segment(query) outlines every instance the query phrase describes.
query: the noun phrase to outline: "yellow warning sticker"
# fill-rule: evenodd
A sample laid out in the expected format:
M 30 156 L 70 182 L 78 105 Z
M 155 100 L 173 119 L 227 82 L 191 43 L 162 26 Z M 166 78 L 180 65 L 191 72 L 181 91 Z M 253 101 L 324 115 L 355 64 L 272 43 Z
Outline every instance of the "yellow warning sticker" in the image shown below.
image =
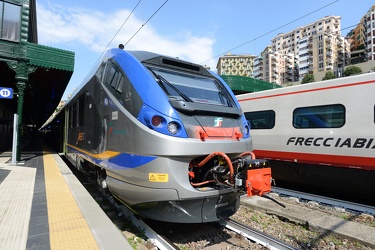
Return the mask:
M 149 181 L 152 182 L 168 182 L 168 174 L 156 173 L 149 173 Z

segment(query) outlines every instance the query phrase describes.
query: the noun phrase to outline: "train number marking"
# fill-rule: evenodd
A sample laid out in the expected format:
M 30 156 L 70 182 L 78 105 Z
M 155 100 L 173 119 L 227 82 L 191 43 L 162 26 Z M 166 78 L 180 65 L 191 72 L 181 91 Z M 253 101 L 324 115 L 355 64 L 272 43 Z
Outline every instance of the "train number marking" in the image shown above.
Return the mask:
M 168 174 L 154 173 L 149 173 L 149 181 L 152 182 L 168 182 Z

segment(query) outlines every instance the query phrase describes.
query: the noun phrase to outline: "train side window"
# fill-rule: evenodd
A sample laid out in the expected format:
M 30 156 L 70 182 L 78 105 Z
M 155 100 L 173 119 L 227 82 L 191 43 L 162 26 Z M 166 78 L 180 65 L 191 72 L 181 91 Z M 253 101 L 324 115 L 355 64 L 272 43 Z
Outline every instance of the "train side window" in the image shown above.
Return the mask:
M 73 128 L 77 126 L 77 106 L 75 102 L 72 107 L 71 118 L 71 128 Z
M 276 116 L 275 111 L 271 110 L 266 110 L 262 111 L 245 112 L 245 116 L 248 121 L 249 121 L 251 125 L 251 129 L 270 129 L 274 128 L 275 124 L 275 118 Z
M 106 64 L 106 62 L 102 62 L 96 73 L 96 75 L 100 82 L 102 82 L 105 70 Z
M 346 117 L 345 107 L 340 104 L 334 104 L 332 105 L 313 106 L 307 107 L 302 107 L 296 108 L 293 112 L 293 127 L 298 128 L 338 128 L 344 126 Z
M 85 95 L 83 95 L 79 97 L 78 110 L 78 124 L 79 126 L 83 126 L 84 124 L 84 115 Z

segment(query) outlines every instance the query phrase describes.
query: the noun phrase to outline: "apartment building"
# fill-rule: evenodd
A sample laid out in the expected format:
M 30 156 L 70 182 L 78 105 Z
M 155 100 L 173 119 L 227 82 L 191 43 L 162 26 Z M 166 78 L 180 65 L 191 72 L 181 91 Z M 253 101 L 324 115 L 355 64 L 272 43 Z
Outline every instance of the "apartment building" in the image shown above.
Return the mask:
M 287 62 L 293 62 L 294 65 L 286 64 L 284 70 L 286 76 L 280 79 L 280 84 L 287 82 L 299 80 L 303 78 L 307 73 L 311 73 L 315 74 L 319 72 L 331 70 L 338 75 L 342 74 L 344 66 L 349 63 L 350 45 L 348 41 L 341 34 L 341 17 L 337 16 L 327 16 L 305 26 L 302 26 L 289 32 L 279 34 L 271 40 L 272 44 L 272 50 L 279 53 L 284 56 Z
M 351 51 L 352 55 L 351 62 L 354 63 L 359 63 L 367 61 L 371 61 L 375 60 L 375 3 L 361 19 L 357 26 L 349 33 L 348 37 L 350 41 Z
M 337 16 L 327 16 L 307 25 L 295 29 L 286 33 L 280 33 L 271 40 L 271 45 L 267 46 L 259 56 L 241 55 L 234 55 L 230 54 L 220 57 L 217 65 L 218 73 L 224 75 L 234 75 L 249 76 L 261 80 L 282 85 L 289 82 L 293 82 L 301 80 L 307 73 L 315 74 L 319 72 L 332 71 L 338 76 L 342 75 L 345 65 L 349 64 L 350 52 L 350 42 L 341 35 L 341 17 Z M 253 68 L 250 66 L 253 61 Z
M 253 75 L 253 61 L 255 57 L 254 55 L 246 54 L 236 55 L 229 53 L 227 53 L 227 54 L 219 58 L 217 65 L 218 74 L 221 75 L 230 75 L 249 76 L 249 77 Z

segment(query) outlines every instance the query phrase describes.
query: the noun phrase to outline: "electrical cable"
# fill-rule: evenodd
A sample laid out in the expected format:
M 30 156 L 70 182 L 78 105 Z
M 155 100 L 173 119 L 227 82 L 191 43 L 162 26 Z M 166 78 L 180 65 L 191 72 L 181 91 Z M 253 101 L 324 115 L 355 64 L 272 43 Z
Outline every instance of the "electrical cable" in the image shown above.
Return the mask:
M 241 44 L 235 47 L 217 55 L 201 63 L 202 65 L 207 62 L 231 51 L 241 47 L 247 44 L 265 36 L 278 30 L 295 22 L 308 16 L 325 8 L 341 0 L 336 0 L 311 12 L 289 22 L 270 31 L 251 40 Z
M 137 4 L 133 9 L 132 11 L 123 23 L 116 33 L 108 44 L 104 50 L 105 51 L 107 49 L 114 39 L 118 34 L 125 24 L 135 10 L 138 6 L 142 0 L 139 0 Z
M 126 46 L 134 37 L 148 22 L 149 21 L 150 21 L 157 12 L 169 1 L 167 0 L 153 13 L 147 21 L 143 24 L 142 25 L 133 35 L 125 44 L 124 46 Z
M 138 6 L 142 0 L 139 0 L 135 7 L 133 9 L 125 20 L 121 26 L 117 31 L 116 33 L 112 38 L 103 51 L 100 55 L 97 60 L 93 65 L 93 68 L 104 53 L 115 38 L 123 27 L 133 13 Z

